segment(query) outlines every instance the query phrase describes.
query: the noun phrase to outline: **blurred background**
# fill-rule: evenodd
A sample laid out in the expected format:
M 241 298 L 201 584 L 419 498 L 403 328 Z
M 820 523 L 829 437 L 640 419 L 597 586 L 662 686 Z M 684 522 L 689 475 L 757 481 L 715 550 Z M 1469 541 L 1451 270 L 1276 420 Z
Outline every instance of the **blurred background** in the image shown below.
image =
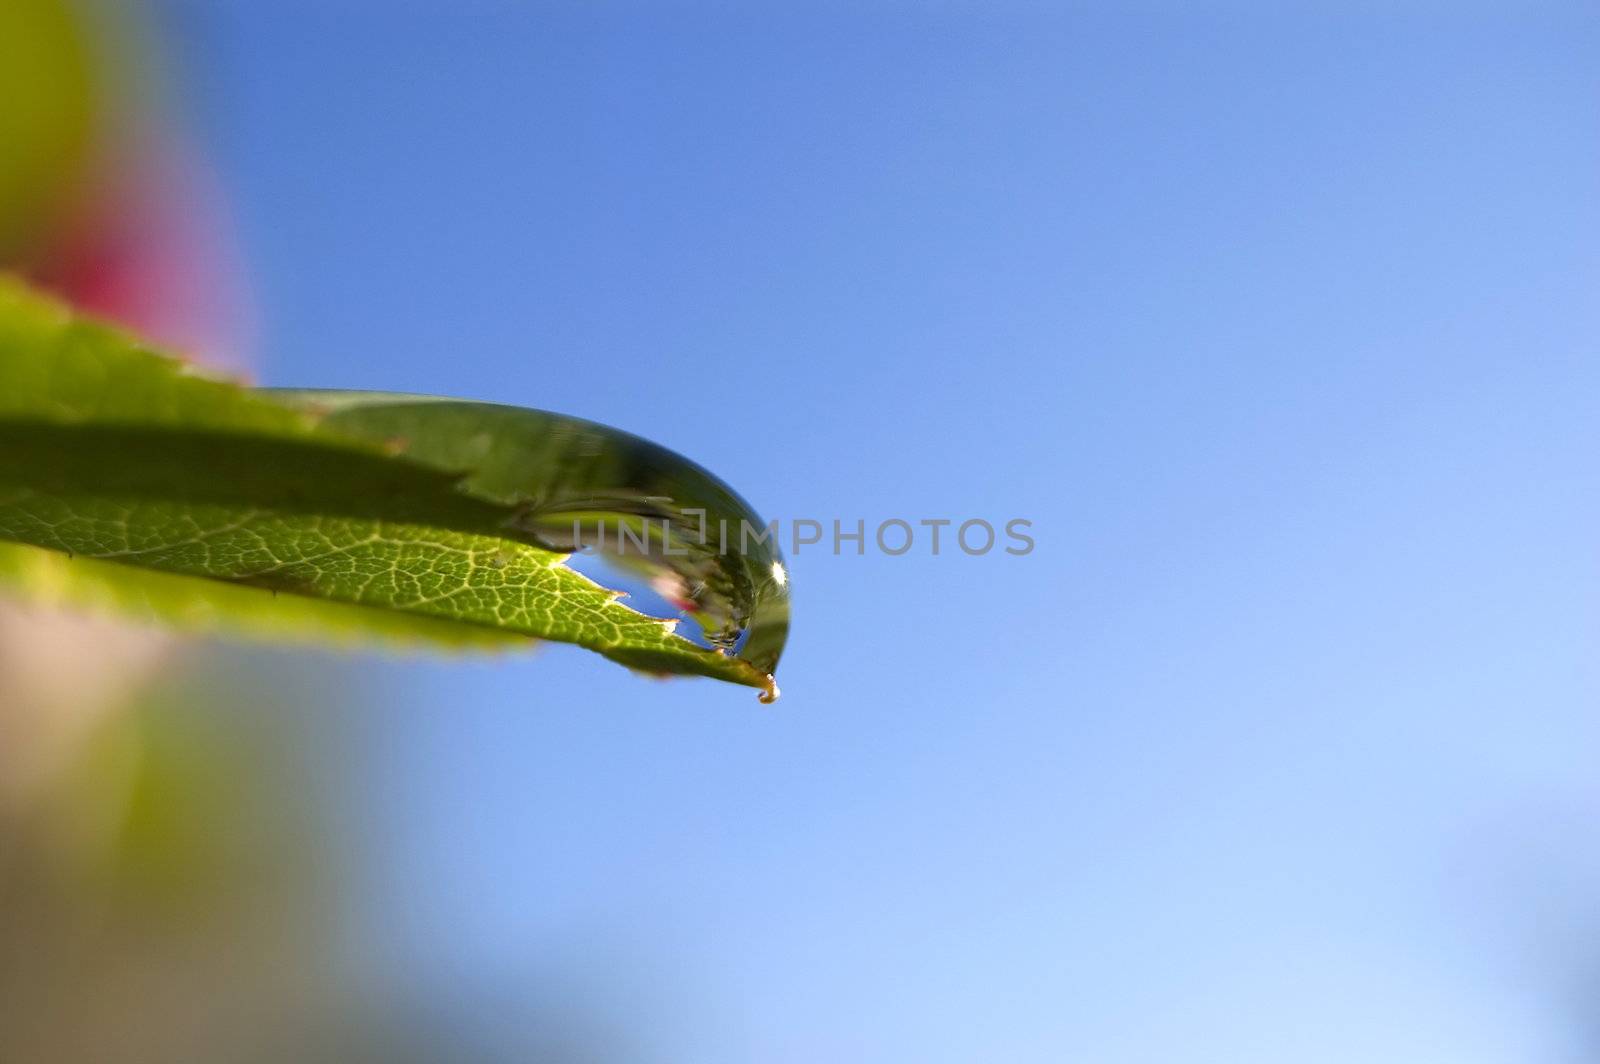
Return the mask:
M 452 661 L 174 642 L 160 633 L 8 603 L 0 612 L 0 1059 L 23 1061 L 441 1060 L 591 1062 L 1041 1061 L 1583 1061 L 1600 1059 L 1600 518 L 1595 479 L 1600 259 L 1600 12 L 1581 2 L 1216 5 L 533 3 L 4 0 L 0 5 L 0 260 L 199 359 L 270 384 L 442 393 L 559 410 L 629 429 L 704 462 L 770 517 L 1032 520 L 1038 547 L 1026 557 L 789 553 L 798 608 L 776 708 L 710 681 L 648 682 L 576 649 Z

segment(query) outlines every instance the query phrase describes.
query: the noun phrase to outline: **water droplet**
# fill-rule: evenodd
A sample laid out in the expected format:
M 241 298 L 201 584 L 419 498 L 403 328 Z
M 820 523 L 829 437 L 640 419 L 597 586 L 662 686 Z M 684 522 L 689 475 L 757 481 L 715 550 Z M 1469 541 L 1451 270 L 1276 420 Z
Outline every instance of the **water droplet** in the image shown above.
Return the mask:
M 680 618 L 677 634 L 741 660 L 769 679 L 762 701 L 775 701 L 778 688 L 771 681 L 786 641 L 789 619 L 789 579 L 775 538 L 748 503 L 706 469 L 676 453 L 619 430 L 562 415 L 513 407 L 408 396 L 325 393 L 295 393 L 324 410 L 324 421 L 334 428 L 345 414 L 360 421 L 362 435 L 407 436 L 408 453 L 438 467 L 461 471 L 465 493 L 515 509 L 515 515 L 501 526 L 517 538 L 557 554 L 574 553 L 563 561 L 608 588 L 629 592 L 628 607 L 662 620 Z M 425 426 L 411 415 L 418 403 L 430 407 Z

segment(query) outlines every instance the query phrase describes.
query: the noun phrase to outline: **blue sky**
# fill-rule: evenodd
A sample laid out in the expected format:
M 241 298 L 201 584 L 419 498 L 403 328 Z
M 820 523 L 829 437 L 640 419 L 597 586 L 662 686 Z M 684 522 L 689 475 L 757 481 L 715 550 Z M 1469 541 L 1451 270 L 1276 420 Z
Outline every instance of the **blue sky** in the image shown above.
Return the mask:
M 569 648 L 490 662 L 362 660 L 358 668 L 385 704 L 355 799 L 371 869 L 371 924 L 391 967 L 511 1032 L 552 989 L 594 1002 L 634 1059 L 672 1061 L 1572 1060 L 1600 947 L 1600 748 L 1595 473 L 1600 21 L 1581 4 L 1260 9 L 1018 5 L 385 5 L 166 3 L 191 122 L 230 199 L 256 306 L 259 375 L 271 384 L 447 393 L 575 413 L 640 433 L 702 461 L 771 517 L 1032 519 L 1038 548 L 1027 557 L 791 555 L 797 614 L 777 708 L 710 682 L 650 683 Z

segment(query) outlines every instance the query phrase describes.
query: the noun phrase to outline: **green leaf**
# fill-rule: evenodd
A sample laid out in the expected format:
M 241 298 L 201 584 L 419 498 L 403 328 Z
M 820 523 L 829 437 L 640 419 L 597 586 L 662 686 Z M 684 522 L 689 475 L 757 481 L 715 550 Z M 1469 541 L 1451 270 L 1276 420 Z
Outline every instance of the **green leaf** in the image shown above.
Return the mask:
M 208 377 L 0 278 L 0 541 L 0 584 L 25 597 L 118 608 L 188 628 L 225 627 L 254 634 L 503 645 L 532 637 L 581 645 L 638 670 L 714 677 L 771 691 L 788 624 L 787 578 L 774 542 L 739 541 L 739 530 L 764 528 L 749 506 L 711 474 L 679 455 L 616 430 L 559 415 L 490 404 L 363 393 L 261 391 Z M 709 647 L 674 632 L 675 620 L 646 616 L 567 564 L 571 550 L 591 546 L 678 601 Z M 639 538 L 617 546 L 617 529 L 625 526 Z M 732 529 L 728 551 L 717 532 Z

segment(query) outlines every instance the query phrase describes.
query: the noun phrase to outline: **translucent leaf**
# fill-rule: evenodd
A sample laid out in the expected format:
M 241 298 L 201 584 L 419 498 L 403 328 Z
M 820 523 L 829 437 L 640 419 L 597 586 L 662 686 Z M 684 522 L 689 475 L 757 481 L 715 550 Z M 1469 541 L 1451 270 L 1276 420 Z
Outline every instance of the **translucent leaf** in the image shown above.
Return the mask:
M 466 645 L 531 637 L 579 644 L 631 667 L 652 672 L 706 675 L 774 691 L 771 680 L 787 633 L 789 587 L 775 543 L 747 536 L 724 549 L 718 529 L 765 531 L 752 509 L 710 473 L 666 449 L 609 428 L 547 413 L 489 404 L 363 393 L 269 392 L 207 378 L 10 281 L 0 283 L 0 539 L 77 560 L 32 560 L 22 546 L 0 555 L 0 578 L 17 594 L 117 607 L 188 627 L 224 626 L 257 634 L 368 637 Z M 667 592 L 708 645 L 675 632 L 676 618 L 647 617 L 567 563 L 573 549 L 608 550 L 616 563 Z M 616 543 L 625 526 L 636 549 Z

